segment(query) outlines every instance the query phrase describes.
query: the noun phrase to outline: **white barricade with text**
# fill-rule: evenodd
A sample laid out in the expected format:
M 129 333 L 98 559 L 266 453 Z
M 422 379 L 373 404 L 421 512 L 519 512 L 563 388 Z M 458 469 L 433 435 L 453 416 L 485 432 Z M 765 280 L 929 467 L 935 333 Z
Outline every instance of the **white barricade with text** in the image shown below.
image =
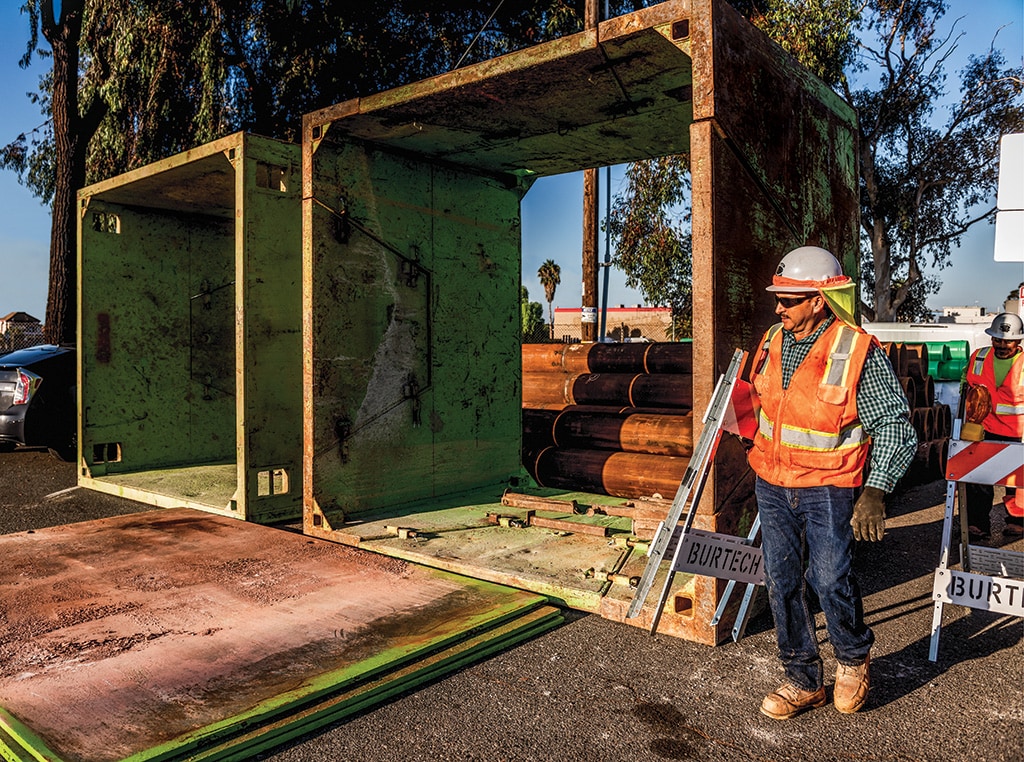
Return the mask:
M 950 444 L 946 470 L 947 490 L 940 559 L 934 575 L 933 590 L 934 608 L 929 655 L 931 661 L 937 661 L 943 605 L 953 604 L 1024 618 L 1024 553 L 970 544 L 968 539 L 964 506 L 959 506 L 956 486 L 958 482 L 997 485 L 1019 488 L 1024 487 L 1024 443 L 987 441 L 976 442 L 959 440 L 961 422 L 957 420 Z M 955 508 L 959 513 L 959 542 L 962 569 L 949 569 L 950 550 L 952 546 Z

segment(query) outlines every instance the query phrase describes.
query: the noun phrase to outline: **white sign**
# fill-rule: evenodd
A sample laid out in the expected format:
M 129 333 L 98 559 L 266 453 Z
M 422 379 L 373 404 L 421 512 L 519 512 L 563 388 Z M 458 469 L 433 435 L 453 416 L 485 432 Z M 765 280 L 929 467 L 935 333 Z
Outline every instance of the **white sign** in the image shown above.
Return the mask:
M 1000 156 L 997 198 L 997 207 L 994 255 L 994 262 L 1017 262 L 1024 261 L 1024 133 L 1002 135 L 1000 143 Z
M 933 588 L 933 598 L 938 601 L 960 605 L 976 609 L 992 611 L 1013 616 L 1024 617 L 1024 581 L 1014 579 L 974 574 L 953 570 L 940 568 L 936 570 Z
M 749 545 L 743 538 L 734 536 L 690 529 L 683 538 L 683 544 L 676 559 L 674 571 L 699 574 L 722 579 L 732 579 L 742 583 L 757 584 L 764 584 L 763 561 L 761 548 Z
M 997 209 L 1002 210 L 1024 210 L 1024 133 L 1004 134 L 1000 140 L 1000 156 L 997 195 Z
M 993 261 L 1000 262 L 1017 262 L 1024 261 L 1024 210 L 999 210 L 996 216 L 996 225 Z
M 581 323 L 597 323 L 597 307 L 582 307 L 581 319 Z

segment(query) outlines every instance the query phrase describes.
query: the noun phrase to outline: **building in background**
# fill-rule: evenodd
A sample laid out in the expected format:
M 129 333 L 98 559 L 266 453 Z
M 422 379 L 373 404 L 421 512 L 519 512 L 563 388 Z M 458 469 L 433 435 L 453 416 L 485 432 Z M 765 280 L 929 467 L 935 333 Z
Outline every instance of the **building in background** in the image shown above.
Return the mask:
M 645 341 L 656 342 L 675 341 L 682 337 L 676 335 L 676 327 L 670 307 L 647 307 L 640 305 L 629 306 L 620 305 L 607 308 L 605 335 L 605 340 L 618 341 Z M 581 308 L 555 308 L 554 313 L 554 324 L 553 339 L 566 343 L 580 342 L 582 334 Z
M 43 327 L 39 320 L 25 312 L 18 311 L 7 314 L 0 319 L 0 353 L 4 353 L 29 346 L 35 345 L 43 342 Z
M 986 307 L 976 306 L 944 306 L 937 321 L 941 323 L 951 323 L 966 324 L 981 323 L 990 324 L 991 318 L 986 312 Z

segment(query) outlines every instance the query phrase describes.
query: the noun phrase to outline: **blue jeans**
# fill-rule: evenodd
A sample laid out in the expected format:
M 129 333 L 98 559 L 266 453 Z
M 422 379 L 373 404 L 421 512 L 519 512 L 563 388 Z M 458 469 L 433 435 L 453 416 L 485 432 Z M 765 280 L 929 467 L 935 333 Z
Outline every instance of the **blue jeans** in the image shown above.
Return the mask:
M 873 631 L 864 623 L 861 593 L 852 569 L 854 539 L 851 524 L 854 490 L 849 488 L 825 487 L 794 489 L 775 486 L 758 477 L 756 484 L 756 496 L 760 516 L 767 591 L 775 623 L 779 653 L 787 679 L 801 689 L 814 691 L 823 686 L 823 669 L 816 636 L 814 618 L 808 607 L 806 584 L 810 584 L 817 595 L 825 615 L 828 633 L 837 661 L 846 666 L 856 666 L 864 662 L 874 641 Z

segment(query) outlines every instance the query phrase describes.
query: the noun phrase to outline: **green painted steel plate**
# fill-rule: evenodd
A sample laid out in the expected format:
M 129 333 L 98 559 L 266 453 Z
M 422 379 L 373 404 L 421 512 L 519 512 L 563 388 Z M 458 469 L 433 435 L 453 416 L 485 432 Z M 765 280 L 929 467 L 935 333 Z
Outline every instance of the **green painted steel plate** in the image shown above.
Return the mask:
M 0 750 L 8 759 L 102 760 L 246 757 L 242 750 L 265 748 L 419 684 L 557 624 L 561 617 L 542 596 L 275 529 L 188 509 L 168 509 L 0 537 L 0 623 Z

